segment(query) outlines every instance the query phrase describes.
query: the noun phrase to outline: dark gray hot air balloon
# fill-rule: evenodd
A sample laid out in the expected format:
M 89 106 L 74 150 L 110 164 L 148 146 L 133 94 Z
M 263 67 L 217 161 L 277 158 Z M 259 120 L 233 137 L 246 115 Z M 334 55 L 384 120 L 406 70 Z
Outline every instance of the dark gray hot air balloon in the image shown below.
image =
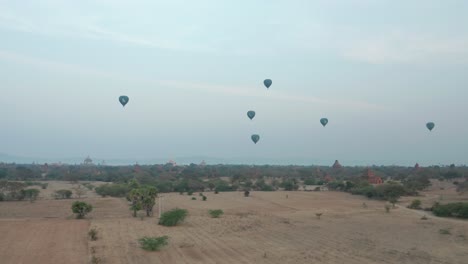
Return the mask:
M 247 116 L 252 120 L 255 116 L 256 113 L 254 113 L 256 112 L 251 110 L 247 112 Z
M 427 129 L 430 131 L 432 131 L 434 129 L 435 125 L 433 122 L 428 122 L 426 125 Z
M 255 134 L 254 133 L 251 137 L 252 140 L 255 144 L 259 141 L 260 137 L 259 135 Z
M 122 105 L 124 108 L 125 106 L 129 101 L 129 98 L 130 97 L 126 96 L 123 95 L 119 97 L 119 101 Z
M 272 85 L 272 80 L 270 79 L 265 79 L 264 81 L 264 85 L 265 85 L 267 89 Z
M 328 124 L 328 119 L 326 118 L 322 118 L 321 117 L 320 122 L 324 127 Z

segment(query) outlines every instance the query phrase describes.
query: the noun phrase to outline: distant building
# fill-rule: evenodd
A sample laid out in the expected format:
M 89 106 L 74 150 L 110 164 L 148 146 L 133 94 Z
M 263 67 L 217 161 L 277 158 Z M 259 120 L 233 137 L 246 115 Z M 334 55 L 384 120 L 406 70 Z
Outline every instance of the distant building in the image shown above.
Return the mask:
M 324 181 L 328 183 L 328 182 L 332 182 L 334 180 L 331 176 L 327 174 L 324 178 Z
M 417 162 L 414 167 L 415 172 L 416 171 L 420 171 L 421 169 L 419 164 Z
M 342 166 L 337 159 L 336 161 L 335 159 L 335 162 L 332 167 L 335 169 L 339 169 L 343 167 Z
M 382 184 L 383 182 L 382 178 L 375 175 L 373 171 L 369 168 L 368 168 L 364 174 L 363 177 L 364 178 L 371 184 Z
M 84 160 L 83 165 L 89 165 L 87 166 L 92 165 L 93 165 L 93 161 L 92 160 L 88 155 L 87 158 Z
M 171 160 L 169 160 L 166 164 L 166 165 L 170 165 L 174 167 L 178 166 L 177 165 L 177 163 L 175 161 Z
M 137 162 L 134 166 L 134 172 L 136 173 L 140 173 L 141 172 L 141 168 L 139 164 Z

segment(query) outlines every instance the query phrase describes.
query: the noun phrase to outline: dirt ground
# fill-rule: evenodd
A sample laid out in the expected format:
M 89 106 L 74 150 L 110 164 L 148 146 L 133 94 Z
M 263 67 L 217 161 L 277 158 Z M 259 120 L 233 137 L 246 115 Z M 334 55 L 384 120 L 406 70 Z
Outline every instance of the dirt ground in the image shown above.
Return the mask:
M 65 263 L 61 259 L 66 259 L 68 263 L 90 263 L 91 256 L 95 256 L 105 263 L 301 263 L 465 263 L 468 258 L 468 221 L 439 218 L 428 215 L 429 220 L 420 220 L 424 212 L 411 210 L 401 206 L 386 213 L 382 202 L 338 192 L 251 192 L 251 197 L 244 197 L 242 192 L 214 193 L 205 193 L 208 201 L 202 201 L 196 192 L 197 201 L 191 200 L 191 196 L 176 194 L 163 194 L 162 211 L 177 207 L 189 210 L 189 216 L 181 226 L 165 227 L 157 225 L 158 203 L 155 207 L 155 216 L 141 219 L 132 217 L 125 199 L 111 198 L 101 198 L 90 194 L 84 200 L 94 205 L 94 210 L 86 220 L 73 220 L 70 208 L 72 200 L 42 200 L 34 202 L 0 202 L 0 263 Z M 169 245 L 158 252 L 146 252 L 139 248 L 137 240 L 144 236 L 158 236 L 169 235 Z M 208 209 L 223 209 L 225 213 L 220 219 L 209 218 Z M 99 240 L 90 242 L 87 238 L 88 228 L 97 228 Z M 435 194 L 429 192 L 420 199 L 431 199 Z M 446 230 L 450 234 L 441 234 L 441 230 Z M 323 213 L 320 220 L 316 213 Z
M 37 219 L 5 220 L 0 219 L 0 263 L 5 264 L 54 263 L 72 263 L 77 264 L 88 263 L 88 250 L 87 233 L 89 226 L 89 221 L 48 219 L 50 220 Z

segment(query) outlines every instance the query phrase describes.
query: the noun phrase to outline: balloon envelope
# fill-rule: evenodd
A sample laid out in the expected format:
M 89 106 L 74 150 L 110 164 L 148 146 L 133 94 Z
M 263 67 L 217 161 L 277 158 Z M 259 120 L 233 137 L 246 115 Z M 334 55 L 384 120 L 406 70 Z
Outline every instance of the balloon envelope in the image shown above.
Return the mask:
M 122 106 L 126 107 L 125 106 L 129 101 L 129 97 L 127 96 L 120 96 L 119 98 L 119 102 L 123 105 Z
M 436 125 L 432 122 L 430 122 L 426 124 L 427 130 L 428 128 L 431 132 L 435 126 Z
M 324 127 L 328 124 L 328 119 L 326 118 L 322 118 L 321 117 L 320 122 Z
M 252 120 L 255 116 L 255 111 L 250 110 L 250 111 L 247 112 L 247 116 Z
M 264 82 L 264 86 L 265 84 L 266 88 L 269 88 L 272 84 L 272 80 L 270 79 L 265 79 Z
M 252 140 L 255 144 L 259 141 L 260 137 L 259 135 L 255 134 L 254 133 L 251 137 Z

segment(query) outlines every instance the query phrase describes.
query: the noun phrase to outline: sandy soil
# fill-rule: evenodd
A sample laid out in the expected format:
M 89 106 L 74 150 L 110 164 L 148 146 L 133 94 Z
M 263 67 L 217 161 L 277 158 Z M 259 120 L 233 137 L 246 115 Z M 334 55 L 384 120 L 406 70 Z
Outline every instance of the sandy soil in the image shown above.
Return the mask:
M 133 218 L 125 199 L 111 198 L 102 198 L 92 195 L 82 199 L 94 205 L 94 210 L 86 220 L 73 220 L 70 209 L 73 200 L 42 200 L 34 202 L 0 202 L 0 263 L 63 263 L 60 259 L 66 259 L 68 263 L 89 263 L 92 255 L 100 258 L 103 263 L 291 263 L 465 263 L 468 258 L 468 221 L 439 218 L 429 216 L 429 220 L 421 220 L 421 211 L 410 210 L 401 206 L 386 213 L 382 202 L 338 192 L 252 192 L 250 197 L 244 197 L 242 192 L 219 193 L 205 193 L 209 200 L 203 202 L 196 193 L 197 201 L 192 201 L 191 196 L 175 194 L 164 194 L 162 206 L 164 211 L 176 207 L 188 209 L 190 215 L 182 225 L 175 227 L 165 227 L 157 225 L 158 204 L 155 208 L 155 217 Z M 146 252 L 139 248 L 137 240 L 144 236 L 158 236 L 169 235 L 169 244 L 159 252 Z M 209 218 L 208 209 L 223 209 L 225 213 L 220 219 Z M 98 232 L 98 241 L 87 241 L 87 228 L 96 228 Z M 421 197 L 429 199 L 438 193 L 434 190 Z M 448 230 L 450 234 L 440 234 L 441 229 Z M 317 219 L 316 213 L 323 213 L 321 219 Z
M 342 193 L 328 192 L 273 192 L 269 193 L 253 192 L 252 197 L 246 198 L 240 192 L 208 194 L 208 201 L 192 201 L 189 196 L 176 194 L 164 195 L 164 210 L 176 207 L 189 209 L 190 216 L 182 226 L 168 228 L 156 225 L 156 217 L 142 220 L 129 217 L 119 219 L 101 218 L 92 219 L 92 226 L 98 229 L 102 238 L 90 244 L 105 263 L 465 263 L 468 256 L 468 222 L 449 219 L 438 219 L 420 220 L 421 216 L 411 210 L 399 208 L 392 210 L 388 215 L 384 209 L 384 203 Z M 138 248 L 137 239 L 143 236 L 160 236 L 169 235 L 171 244 L 159 252 L 145 252 Z M 209 218 L 207 209 L 224 209 L 225 215 L 218 219 Z M 439 234 L 440 229 L 450 229 L 450 235 Z M 324 213 L 320 220 L 315 216 L 317 212 Z M 367 208 L 362 207 L 363 202 L 367 203 Z
M 5 264 L 26 264 L 33 263 L 44 264 L 48 263 L 53 264 L 74 263 L 79 264 L 88 263 L 89 259 L 88 254 L 87 232 L 89 227 L 89 221 L 67 220 L 43 220 L 39 219 L 29 220 L 4 220 L 0 219 L 0 263 Z

